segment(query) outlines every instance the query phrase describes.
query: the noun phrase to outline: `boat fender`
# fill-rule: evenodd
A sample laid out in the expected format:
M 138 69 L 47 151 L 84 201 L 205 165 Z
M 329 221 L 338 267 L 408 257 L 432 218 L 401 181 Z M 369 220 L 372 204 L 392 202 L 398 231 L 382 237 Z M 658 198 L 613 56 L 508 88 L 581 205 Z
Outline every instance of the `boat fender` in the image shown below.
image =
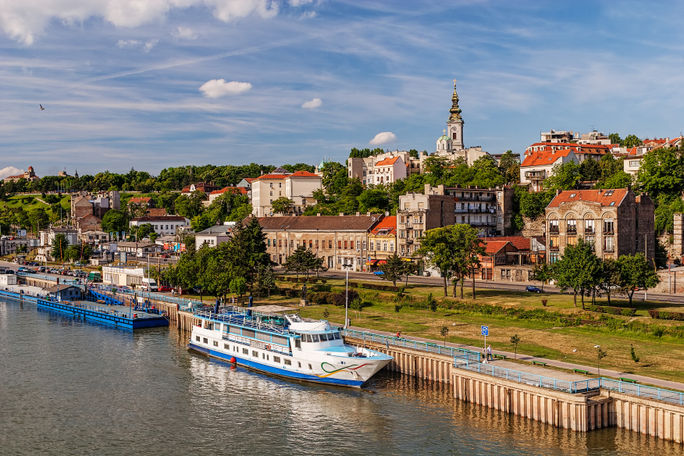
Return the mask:
M 265 344 L 265 349 L 268 350 L 272 349 L 271 348 L 271 346 L 267 344 L 266 346 Z
M 231 357 L 230 359 L 230 363 L 234 364 L 236 363 L 236 359 L 235 357 Z

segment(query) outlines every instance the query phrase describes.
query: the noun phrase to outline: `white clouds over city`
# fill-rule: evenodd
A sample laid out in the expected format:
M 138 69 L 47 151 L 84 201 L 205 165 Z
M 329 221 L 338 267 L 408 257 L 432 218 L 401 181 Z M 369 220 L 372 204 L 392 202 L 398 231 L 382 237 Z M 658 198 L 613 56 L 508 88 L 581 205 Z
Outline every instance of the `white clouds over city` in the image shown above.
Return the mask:
M 397 138 L 393 132 L 385 131 L 387 132 L 381 132 L 376 135 L 369 143 L 371 145 L 382 145 L 390 143 L 395 142 Z
M 302 108 L 307 109 L 314 109 L 319 108 L 322 104 L 322 100 L 319 98 L 313 98 L 313 99 L 306 102 L 301 105 Z
M 224 96 L 241 94 L 251 90 L 252 84 L 248 82 L 243 82 L 233 81 L 227 82 L 223 79 L 215 79 L 205 82 L 198 90 L 203 93 L 205 97 L 212 98 L 219 98 Z

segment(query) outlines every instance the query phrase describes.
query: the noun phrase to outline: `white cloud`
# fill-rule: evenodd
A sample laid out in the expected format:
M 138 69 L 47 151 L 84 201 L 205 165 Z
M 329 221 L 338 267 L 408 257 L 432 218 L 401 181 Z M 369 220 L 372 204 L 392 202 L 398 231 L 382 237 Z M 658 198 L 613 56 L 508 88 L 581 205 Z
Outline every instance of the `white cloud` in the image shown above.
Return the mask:
M 316 97 L 302 104 L 301 107 L 305 109 L 314 109 L 318 108 L 322 105 L 322 101 L 321 99 Z
M 248 82 L 243 82 L 233 81 L 227 82 L 223 79 L 213 79 L 204 83 L 199 89 L 204 95 L 205 97 L 212 98 L 217 98 L 228 95 L 237 95 L 248 91 L 252 88 L 252 84 Z
M 390 143 L 396 141 L 396 135 L 393 133 L 388 131 L 386 132 L 381 132 L 376 135 L 369 143 L 371 145 L 380 145 Z
M 0 170 L 0 179 L 3 179 L 9 176 L 21 174 L 25 171 L 12 166 L 8 166 L 1 169 Z
M 72 0 L 0 0 L 0 28 L 11 38 L 25 45 L 32 45 L 38 35 L 42 33 L 50 21 L 55 19 L 66 25 L 85 22 L 88 18 L 97 17 L 101 18 L 117 27 L 125 27 L 134 28 L 151 22 L 163 20 L 173 10 L 179 10 L 191 7 L 207 7 L 216 18 L 224 22 L 228 22 L 254 15 L 264 18 L 275 17 L 279 11 L 279 2 L 272 0 L 90 0 L 86 1 Z M 305 0 L 291 0 L 292 7 L 310 3 Z
M 298 7 L 309 4 L 313 3 L 313 0 L 289 0 L 289 5 L 293 7 Z
M 195 31 L 188 27 L 182 26 L 178 26 L 175 33 L 174 32 L 174 36 L 180 39 L 193 40 L 197 39 L 198 35 Z
M 116 44 L 118 48 L 125 49 L 133 49 L 140 48 L 146 53 L 150 52 L 160 41 L 157 39 L 152 39 L 145 42 L 139 40 L 131 39 L 125 40 L 120 38 Z
M 143 46 L 143 51 L 147 53 L 151 51 L 159 42 L 159 40 L 157 39 L 151 39 L 153 40 L 148 40 Z

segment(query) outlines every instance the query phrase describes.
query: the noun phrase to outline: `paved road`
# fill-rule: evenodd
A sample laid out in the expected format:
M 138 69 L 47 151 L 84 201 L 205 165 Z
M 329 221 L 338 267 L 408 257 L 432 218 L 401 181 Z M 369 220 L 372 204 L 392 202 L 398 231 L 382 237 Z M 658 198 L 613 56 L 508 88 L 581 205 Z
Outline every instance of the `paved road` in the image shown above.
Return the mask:
M 527 283 L 521 283 L 487 280 L 489 281 L 476 280 L 476 287 L 483 289 L 494 289 L 512 291 L 526 291 Z M 680 294 L 676 295 L 646 292 L 648 301 L 660 302 L 677 305 L 684 305 L 684 295 Z M 443 286 L 443 279 L 439 277 L 427 277 L 413 276 L 409 278 L 409 284 L 420 284 L 438 286 Z M 349 272 L 350 279 L 359 279 L 370 281 L 387 282 L 370 273 L 360 272 Z M 345 272 L 329 271 L 321 274 L 324 277 L 343 279 L 345 276 Z M 562 293 L 561 290 L 552 286 L 544 285 L 544 293 Z M 644 292 L 635 292 L 633 299 L 636 301 L 644 301 Z M 470 288 L 473 283 L 469 280 L 465 280 L 465 287 Z M 626 299 L 626 296 L 618 296 L 621 298 Z
M 636 380 L 642 384 L 646 384 L 668 389 L 672 389 L 680 391 L 684 391 L 684 383 L 666 380 L 623 372 L 609 369 L 601 368 L 600 372 L 602 376 L 617 378 L 624 377 Z M 565 375 L 560 375 L 557 371 L 543 368 L 539 366 L 519 364 L 508 361 L 495 360 L 490 363 L 508 368 L 516 369 L 551 377 L 576 380 L 581 379 L 586 379 L 586 377 L 575 376 L 575 374 Z M 598 370 L 596 366 L 588 366 L 562 361 L 554 360 L 526 355 L 518 353 L 517 359 L 530 362 L 535 361 L 544 362 L 549 366 L 570 370 L 575 369 L 579 369 L 588 371 L 592 377 L 598 376 Z M 446 346 L 458 348 L 465 348 L 471 350 L 482 352 L 482 347 L 476 347 L 464 344 L 446 343 Z M 350 328 L 360 331 L 365 331 L 392 337 L 394 333 L 373 330 L 373 332 L 365 328 L 351 326 Z M 442 341 L 437 341 L 425 338 L 401 336 L 406 339 L 434 343 L 439 345 L 443 345 Z M 508 359 L 514 359 L 514 352 L 495 350 L 493 347 L 493 353 L 505 355 Z

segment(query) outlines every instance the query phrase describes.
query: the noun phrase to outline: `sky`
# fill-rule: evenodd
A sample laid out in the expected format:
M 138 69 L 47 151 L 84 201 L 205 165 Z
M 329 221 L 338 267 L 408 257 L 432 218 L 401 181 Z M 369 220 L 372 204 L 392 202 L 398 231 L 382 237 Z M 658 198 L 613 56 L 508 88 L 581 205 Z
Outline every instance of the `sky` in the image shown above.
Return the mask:
M 675 137 L 684 129 L 684 26 L 684 3 L 667 1 L 581 1 L 393 0 L 0 0 L 0 168 L 25 169 L 32 164 L 39 176 L 58 173 L 145 170 L 155 174 L 167 166 L 195 165 L 317 163 L 326 160 L 344 161 L 352 147 L 433 150 L 448 117 L 454 78 L 459 92 L 466 146 L 481 146 L 490 153 L 521 152 L 548 129 L 632 133 L 645 137 Z

